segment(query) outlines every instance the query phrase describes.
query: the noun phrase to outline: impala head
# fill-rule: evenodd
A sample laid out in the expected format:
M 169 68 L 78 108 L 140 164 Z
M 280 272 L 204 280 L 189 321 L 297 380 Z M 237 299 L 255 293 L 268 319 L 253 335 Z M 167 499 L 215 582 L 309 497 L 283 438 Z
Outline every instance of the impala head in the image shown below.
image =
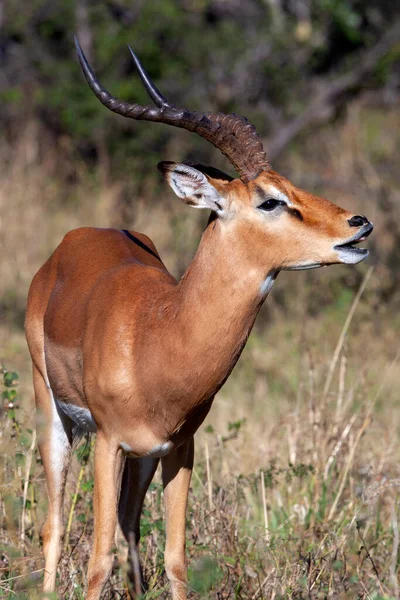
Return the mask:
M 327 200 L 298 189 L 282 176 L 271 170 L 263 171 L 251 181 L 244 183 L 239 179 L 230 180 L 221 173 L 213 177 L 209 173 L 213 171 L 200 166 L 163 162 L 159 166 L 175 193 L 193 207 L 211 209 L 226 226 L 235 229 L 237 239 L 243 238 L 248 249 L 257 261 L 264 262 L 276 270 L 285 269 L 291 270 L 315 268 L 324 265 L 339 263 L 355 264 L 367 257 L 369 251 L 352 246 L 368 237 L 373 227 L 366 217 L 352 214 Z
M 165 162 L 160 163 L 159 168 L 176 194 L 188 204 L 197 208 L 211 209 L 224 227 L 234 232 L 234 238 L 242 248 L 244 241 L 248 251 L 258 264 L 264 263 L 277 271 L 281 269 L 293 270 L 314 268 L 335 263 L 356 264 L 368 257 L 368 250 L 353 246 L 366 238 L 374 228 L 365 216 L 353 214 L 323 198 L 315 196 L 296 187 L 271 169 L 259 137 L 254 127 L 244 118 L 231 115 L 191 112 L 185 109 L 179 109 L 169 103 L 150 80 L 133 51 L 129 48 L 143 83 L 156 107 L 129 104 L 113 97 L 104 89 L 95 76 L 76 39 L 76 48 L 83 72 L 93 92 L 104 105 L 114 112 L 135 119 L 161 122 L 194 131 L 215 145 L 231 162 L 240 175 L 240 179 L 234 179 L 219 171 L 206 166 Z

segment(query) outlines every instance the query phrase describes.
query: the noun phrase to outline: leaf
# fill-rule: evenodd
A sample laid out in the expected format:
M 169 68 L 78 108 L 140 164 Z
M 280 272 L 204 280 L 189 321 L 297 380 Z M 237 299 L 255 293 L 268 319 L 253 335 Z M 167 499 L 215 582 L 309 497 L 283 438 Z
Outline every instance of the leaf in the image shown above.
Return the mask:
M 12 387 L 16 385 L 18 381 L 18 374 L 15 372 L 10 372 L 6 371 L 3 378 L 4 384 L 7 387 Z
M 207 555 L 195 561 L 189 569 L 189 580 L 190 586 L 195 591 L 199 593 L 207 593 L 221 581 L 223 573 L 214 557 Z
M 83 492 L 90 492 L 92 491 L 94 487 L 94 483 L 93 479 L 91 479 L 81 484 L 81 488 Z

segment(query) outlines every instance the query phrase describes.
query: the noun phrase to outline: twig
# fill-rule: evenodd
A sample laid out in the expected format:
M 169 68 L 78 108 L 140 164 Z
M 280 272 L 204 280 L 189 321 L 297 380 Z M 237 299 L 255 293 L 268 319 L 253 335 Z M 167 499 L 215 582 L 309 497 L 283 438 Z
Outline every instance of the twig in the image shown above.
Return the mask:
M 17 593 L 14 591 L 9 589 L 4 586 L 0 585 L 0 590 L 3 590 L 9 594 L 11 593 L 12 594 L 15 596 L 17 596 Z
M 208 500 L 210 515 L 210 521 L 211 529 L 214 535 L 213 540 L 214 547 L 216 547 L 217 541 L 215 534 L 215 529 L 214 506 L 212 494 L 212 481 L 209 452 L 208 443 L 206 440 L 205 447 L 206 468 L 207 482 L 208 496 Z
M 357 68 L 353 68 L 344 74 L 338 74 L 332 78 L 320 78 L 308 84 L 308 88 L 313 90 L 313 100 L 309 102 L 304 110 L 286 123 L 279 123 L 275 133 L 268 137 L 267 143 L 269 159 L 273 161 L 294 138 L 301 132 L 316 123 L 320 124 L 328 121 L 331 117 L 334 109 L 346 102 L 346 92 L 361 88 L 367 75 L 373 71 L 381 58 L 388 54 L 398 41 L 400 30 L 399 22 L 395 22 L 374 46 L 359 53 L 357 61 Z
M 345 384 L 346 362 L 346 357 L 342 356 L 340 361 L 339 372 L 339 385 L 338 392 L 336 409 L 335 418 L 335 435 L 337 432 L 339 423 L 341 415 L 341 411 L 343 403 L 344 391 Z
M 72 547 L 68 556 L 68 559 L 71 559 L 74 552 L 82 538 L 85 533 L 86 529 L 86 523 L 85 523 L 78 538 L 76 542 Z
M 356 519 L 356 528 L 363 545 L 362 547 L 365 551 L 368 559 L 370 560 L 380 588 L 380 591 L 384 597 L 385 593 L 382 586 L 377 568 L 375 563 L 369 551 L 361 532 L 359 523 Z
M 36 433 L 36 429 L 33 429 L 32 440 L 30 447 L 28 451 L 24 481 L 23 498 L 21 517 L 21 540 L 24 541 L 25 539 L 25 523 L 26 507 L 28 491 L 29 487 L 30 475 L 34 450 L 36 443 L 36 439 L 37 435 Z
M 6 579 L 2 579 L 2 583 L 6 583 L 23 578 L 26 578 L 26 574 L 21 574 L 23 575 L 14 576 Z M 46 569 L 42 568 L 30 572 L 30 576 L 31 575 L 42 572 Z
M 392 372 L 398 361 L 400 357 L 400 348 L 399 348 L 392 362 L 386 367 L 384 375 L 382 378 L 382 381 L 375 395 L 368 405 L 368 413 L 371 413 L 377 401 L 385 387 L 389 376 Z
M 310 593 L 319 580 L 328 564 L 327 561 L 325 561 L 322 566 L 309 588 L 309 593 Z
M 206 487 L 204 483 L 200 477 L 196 469 L 194 467 L 193 470 L 193 475 L 197 480 L 204 490 Z
M 330 468 L 331 468 L 333 462 L 340 451 L 345 439 L 349 434 L 357 418 L 357 414 L 354 414 L 351 418 L 349 422 L 344 429 L 340 437 L 330 455 L 326 464 L 324 471 L 324 481 L 326 481 L 328 477 Z
M 275 573 L 275 567 L 264 579 L 262 582 L 261 584 L 260 582 L 259 588 L 253 595 L 250 600 L 255 600 L 262 591 L 264 587 L 272 575 L 273 576 Z
M 209 451 L 208 444 L 206 441 L 205 446 L 206 470 L 207 480 L 208 496 L 209 510 L 212 511 L 213 507 L 212 490 L 212 486 L 211 471 L 210 466 Z
M 141 583 L 140 566 L 138 554 L 136 545 L 136 541 L 134 532 L 130 532 L 128 537 L 129 541 L 130 559 L 132 570 L 134 576 L 134 580 L 135 588 L 134 590 L 136 598 L 140 598 L 141 594 Z
M 72 526 L 73 517 L 75 509 L 79 494 L 82 479 L 85 471 L 86 465 L 82 465 L 80 469 L 74 495 L 72 499 L 71 507 L 69 513 L 68 521 L 65 536 L 64 549 L 68 548 L 69 543 L 70 533 Z
M 345 321 L 336 346 L 329 368 L 328 373 L 323 392 L 323 399 L 325 400 L 329 391 L 333 376 L 334 371 L 348 330 L 357 307 L 361 297 L 372 274 L 374 270 L 374 267 L 370 267 L 366 273 L 359 289 L 354 299 Z
M 394 499 L 392 509 L 392 515 L 393 541 L 392 553 L 391 557 L 390 570 L 390 579 L 392 580 L 393 588 L 393 594 L 396 600 L 400 599 L 399 598 L 399 585 L 397 575 L 397 566 L 399 543 L 399 531 L 397 518 L 396 511 L 396 502 Z
M 332 505 L 328 517 L 328 522 L 332 519 L 334 515 L 339 501 L 343 492 L 347 479 L 348 474 L 354 459 L 355 452 L 362 435 L 370 423 L 371 419 L 370 413 L 368 414 L 363 423 L 357 435 L 353 445 L 351 449 L 347 463 L 341 481 L 338 492 Z
M 372 600 L 372 598 L 368 591 L 368 590 L 362 580 L 360 580 L 360 584 L 362 588 L 363 588 L 366 595 L 366 598 L 368 598 L 368 600 Z
M 267 544 L 269 545 L 270 541 L 269 527 L 268 516 L 266 499 L 265 486 L 264 472 L 262 470 L 260 475 L 261 485 L 262 500 L 263 508 L 264 521 L 265 529 L 265 539 Z

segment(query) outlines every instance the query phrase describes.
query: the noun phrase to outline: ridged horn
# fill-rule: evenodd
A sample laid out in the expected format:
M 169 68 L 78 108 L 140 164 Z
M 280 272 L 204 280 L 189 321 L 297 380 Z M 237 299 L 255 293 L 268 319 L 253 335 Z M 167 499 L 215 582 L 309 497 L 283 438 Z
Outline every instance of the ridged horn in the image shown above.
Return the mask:
M 78 57 L 82 70 L 91 89 L 100 102 L 112 111 L 123 116 L 139 120 L 159 122 L 193 131 L 211 143 L 227 157 L 245 183 L 255 178 L 261 171 L 271 169 L 260 138 L 254 126 L 244 117 L 239 117 L 234 114 L 227 114 L 219 113 L 215 114 L 192 111 L 177 108 L 164 97 L 151 80 L 139 60 L 130 47 L 129 49 L 144 86 L 156 107 L 146 106 L 124 102 L 114 97 L 101 85 L 90 66 L 78 41 L 75 36 L 75 44 Z

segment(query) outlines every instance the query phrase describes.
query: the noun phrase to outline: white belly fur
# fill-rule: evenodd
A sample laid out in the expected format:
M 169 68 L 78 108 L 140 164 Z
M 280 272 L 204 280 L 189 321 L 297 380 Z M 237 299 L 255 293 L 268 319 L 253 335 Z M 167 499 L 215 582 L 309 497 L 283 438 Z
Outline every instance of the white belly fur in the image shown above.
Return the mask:
M 58 407 L 82 430 L 86 432 L 96 432 L 97 429 L 96 424 L 91 413 L 88 409 L 71 404 L 56 400 Z M 172 442 L 167 441 L 154 447 L 142 456 L 148 457 L 159 458 L 168 454 L 173 446 Z M 120 445 L 121 449 L 128 454 L 135 456 L 133 449 L 127 444 L 121 441 Z
M 173 446 L 172 442 L 168 441 L 161 444 L 155 445 L 151 450 L 140 456 L 145 457 L 161 458 L 169 453 Z M 135 456 L 133 449 L 129 445 L 124 442 L 120 442 L 120 446 L 125 453 Z

